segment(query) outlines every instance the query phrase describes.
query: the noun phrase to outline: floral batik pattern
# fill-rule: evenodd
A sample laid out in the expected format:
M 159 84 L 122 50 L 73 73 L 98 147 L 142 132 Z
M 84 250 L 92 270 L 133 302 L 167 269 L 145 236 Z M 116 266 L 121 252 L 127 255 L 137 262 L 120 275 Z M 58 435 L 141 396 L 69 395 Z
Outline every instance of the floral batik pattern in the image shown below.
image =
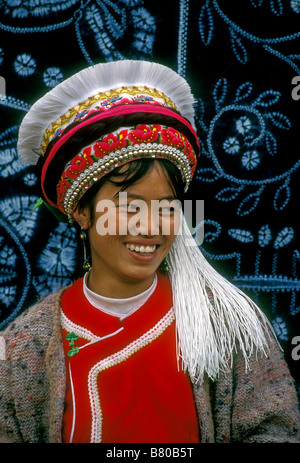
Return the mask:
M 201 248 L 207 259 L 232 282 L 249 294 L 268 316 L 283 348 L 292 373 L 300 390 L 299 359 L 293 359 L 291 352 L 300 333 L 300 261 L 298 216 L 299 152 L 299 116 L 300 92 L 292 82 L 300 73 L 300 0 L 246 0 L 242 2 L 228 2 L 224 0 L 181 0 L 172 3 L 167 15 L 158 3 L 144 0 L 62 0 L 41 0 L 29 1 L 3 0 L 0 4 L 0 75 L 6 82 L 6 95 L 0 94 L 0 213 L 0 325 L 1 329 L 39 298 L 73 281 L 81 261 L 76 232 L 69 224 L 60 224 L 46 207 L 34 208 L 40 195 L 37 176 L 33 168 L 20 162 L 16 146 L 20 122 L 35 100 L 78 70 L 97 63 L 121 59 L 144 59 L 168 65 L 187 79 L 195 97 L 195 117 L 197 132 L 200 139 L 201 155 L 193 179 L 193 196 L 205 201 L 205 219 L 194 226 L 198 230 L 204 228 L 204 240 Z M 80 170 L 91 168 L 92 148 L 81 152 L 71 170 L 63 173 L 57 192 L 62 196 L 74 185 L 76 175 Z M 136 104 L 152 101 L 153 95 L 141 91 L 135 95 L 110 95 L 95 103 L 93 111 L 103 111 L 128 99 Z M 112 134 L 98 148 L 99 160 L 105 149 L 123 145 L 124 139 Z M 72 116 L 72 124 L 80 123 L 90 116 L 85 108 L 79 108 Z M 136 136 L 146 144 L 158 141 L 148 141 L 150 132 L 136 129 Z M 49 135 L 55 140 L 63 135 L 64 126 L 56 126 Z M 169 140 L 181 144 L 176 135 L 168 131 Z

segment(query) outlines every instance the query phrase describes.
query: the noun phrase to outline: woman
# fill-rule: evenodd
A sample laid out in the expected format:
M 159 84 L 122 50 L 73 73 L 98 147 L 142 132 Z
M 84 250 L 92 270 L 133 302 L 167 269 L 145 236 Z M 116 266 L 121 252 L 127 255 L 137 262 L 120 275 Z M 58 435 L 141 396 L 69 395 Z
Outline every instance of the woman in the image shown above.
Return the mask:
M 185 80 L 166 67 L 153 63 L 138 61 L 123 61 L 98 65 L 82 71 L 56 87 L 33 106 L 22 123 L 19 136 L 19 151 L 24 161 L 37 163 L 40 175 L 42 200 L 59 217 L 78 224 L 85 251 L 85 277 L 41 301 L 24 313 L 2 333 L 6 343 L 6 354 L 0 365 L 0 429 L 3 442 L 186 442 L 295 442 L 299 440 L 299 420 L 295 390 L 281 351 L 265 317 L 248 298 L 219 275 L 204 258 L 193 240 L 179 206 L 195 171 L 199 145 L 193 122 L 193 98 Z M 86 259 L 88 242 L 91 253 L 91 262 Z

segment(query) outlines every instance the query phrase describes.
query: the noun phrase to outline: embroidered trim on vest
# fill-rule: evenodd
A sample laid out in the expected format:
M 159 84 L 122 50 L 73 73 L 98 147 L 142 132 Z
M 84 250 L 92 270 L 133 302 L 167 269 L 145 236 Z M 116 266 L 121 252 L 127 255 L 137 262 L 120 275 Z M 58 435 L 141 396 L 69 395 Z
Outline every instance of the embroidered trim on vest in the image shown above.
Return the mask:
M 62 328 L 69 332 L 73 332 L 80 336 L 80 337 L 89 341 L 95 341 L 99 339 L 99 336 L 97 336 L 90 331 L 86 329 L 81 326 L 74 323 L 64 314 L 62 310 L 61 311 L 61 324 Z
M 102 371 L 114 366 L 127 359 L 139 350 L 149 344 L 161 335 L 176 318 L 172 307 L 165 316 L 152 328 L 120 351 L 102 360 L 96 364 L 94 366 L 90 371 L 88 377 L 88 386 L 92 415 L 91 443 L 100 443 L 102 439 L 102 413 L 98 388 L 97 381 L 98 374 Z

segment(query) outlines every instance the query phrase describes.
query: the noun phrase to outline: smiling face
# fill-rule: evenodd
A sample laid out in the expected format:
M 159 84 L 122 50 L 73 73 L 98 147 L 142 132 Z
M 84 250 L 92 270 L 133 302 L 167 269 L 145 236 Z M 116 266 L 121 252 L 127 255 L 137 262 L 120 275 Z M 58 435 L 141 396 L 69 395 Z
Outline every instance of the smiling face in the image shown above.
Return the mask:
M 173 245 L 179 223 L 178 202 L 175 197 L 173 189 L 168 178 L 157 160 L 145 176 L 126 187 L 125 191 L 120 192 L 120 186 L 110 181 L 105 182 L 96 195 L 94 203 L 93 221 L 88 208 L 75 212 L 74 217 L 82 228 L 88 229 L 92 260 L 92 267 L 90 271 L 88 285 L 91 290 L 107 297 L 129 297 L 139 293 L 149 288 L 153 281 L 155 273 L 161 263 Z

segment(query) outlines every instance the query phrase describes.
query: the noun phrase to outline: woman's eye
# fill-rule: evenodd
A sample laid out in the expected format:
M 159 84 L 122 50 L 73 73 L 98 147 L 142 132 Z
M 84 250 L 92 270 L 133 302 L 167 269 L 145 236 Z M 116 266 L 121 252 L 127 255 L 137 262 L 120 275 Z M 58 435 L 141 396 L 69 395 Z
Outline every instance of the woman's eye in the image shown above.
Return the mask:
M 138 212 L 140 208 L 136 205 L 132 204 L 122 204 L 124 205 L 120 205 L 121 210 L 131 212 Z
M 161 208 L 161 212 L 162 214 L 169 213 L 167 214 L 173 213 L 175 212 L 175 208 L 173 207 L 165 207 Z
M 139 207 L 136 205 L 132 204 L 128 204 L 128 211 L 133 212 L 137 212 L 139 211 Z

